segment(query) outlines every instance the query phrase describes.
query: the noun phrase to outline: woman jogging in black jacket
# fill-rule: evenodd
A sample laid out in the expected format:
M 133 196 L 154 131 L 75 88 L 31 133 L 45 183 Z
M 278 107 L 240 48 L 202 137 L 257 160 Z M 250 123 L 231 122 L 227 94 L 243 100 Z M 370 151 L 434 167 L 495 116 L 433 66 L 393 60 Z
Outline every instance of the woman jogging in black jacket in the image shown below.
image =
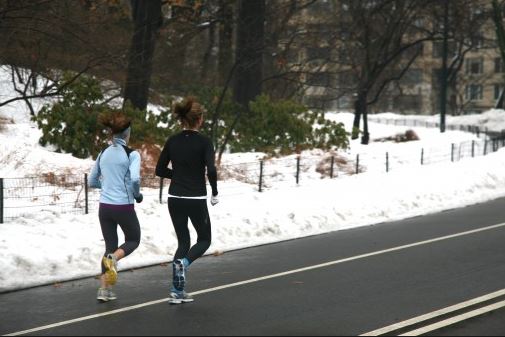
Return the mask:
M 204 254 L 211 245 L 211 224 L 207 204 L 207 194 L 205 174 L 207 170 L 207 176 L 212 189 L 211 203 L 214 207 L 218 203 L 217 172 L 215 165 L 215 153 L 212 141 L 199 133 L 203 120 L 204 108 L 193 98 L 187 98 L 185 101 L 176 105 L 174 111 L 175 116 L 182 124 L 184 131 L 168 139 L 159 158 L 156 169 L 156 176 L 171 179 L 168 202 L 168 208 L 178 240 L 178 247 L 172 264 L 173 270 L 173 285 L 169 298 L 170 304 L 178 304 L 192 302 L 193 298 L 185 292 L 186 274 L 188 267 Z M 198 235 L 197 242 L 192 248 L 188 224 L 190 219 Z M 170 162 L 173 169 L 168 168 Z

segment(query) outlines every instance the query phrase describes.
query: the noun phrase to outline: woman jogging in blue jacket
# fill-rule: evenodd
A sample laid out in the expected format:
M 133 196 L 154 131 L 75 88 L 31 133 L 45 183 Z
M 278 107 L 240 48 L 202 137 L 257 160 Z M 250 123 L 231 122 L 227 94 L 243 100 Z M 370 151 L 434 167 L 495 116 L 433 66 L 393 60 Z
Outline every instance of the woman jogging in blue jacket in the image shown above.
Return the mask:
M 99 219 L 106 247 L 104 256 L 101 262 L 102 274 L 100 279 L 101 285 L 98 291 L 97 300 L 103 302 L 115 300 L 117 297 L 112 290 L 112 286 L 117 283 L 117 262 L 130 254 L 137 249 L 140 243 L 141 235 L 140 225 L 134 207 L 135 201 L 142 202 L 143 196 L 140 192 L 140 172 L 141 158 L 139 153 L 128 148 L 131 131 L 131 121 L 120 112 L 101 118 L 101 122 L 113 132 L 112 144 L 101 152 L 90 175 L 89 187 L 101 189 L 101 193 L 99 209 Z M 125 243 L 118 248 L 118 239 L 117 228 L 119 224 L 125 236 Z
M 184 131 L 168 139 L 159 158 L 156 169 L 156 176 L 171 179 L 168 202 L 168 208 L 178 240 L 178 247 L 172 264 L 173 272 L 173 284 L 169 298 L 170 304 L 178 304 L 192 302 L 193 298 L 185 292 L 186 274 L 188 267 L 204 254 L 211 245 L 211 223 L 207 206 L 206 171 L 212 190 L 211 205 L 218 204 L 217 175 L 215 164 L 215 153 L 212 141 L 199 133 L 203 120 L 204 108 L 192 98 L 188 98 L 183 102 L 176 105 L 174 111 L 175 116 L 182 124 Z M 188 226 L 189 219 L 198 234 L 197 242 L 192 248 Z M 168 168 L 170 162 L 173 169 Z

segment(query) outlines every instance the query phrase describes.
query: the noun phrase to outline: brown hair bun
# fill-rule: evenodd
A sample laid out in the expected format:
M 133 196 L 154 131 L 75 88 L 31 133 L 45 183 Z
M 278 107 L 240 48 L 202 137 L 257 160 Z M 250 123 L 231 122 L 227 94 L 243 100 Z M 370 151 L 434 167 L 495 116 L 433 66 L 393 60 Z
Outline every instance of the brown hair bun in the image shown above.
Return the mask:
M 109 114 L 103 114 L 99 116 L 99 122 L 110 129 L 114 134 L 118 134 L 122 132 L 128 128 L 131 124 L 131 118 L 128 117 L 121 112 L 114 112 Z
M 182 123 L 184 127 L 192 128 L 196 128 L 202 117 L 204 112 L 203 106 L 199 103 L 197 101 L 195 97 L 190 96 L 185 99 L 181 102 L 176 104 L 174 108 L 174 114 L 177 119 Z

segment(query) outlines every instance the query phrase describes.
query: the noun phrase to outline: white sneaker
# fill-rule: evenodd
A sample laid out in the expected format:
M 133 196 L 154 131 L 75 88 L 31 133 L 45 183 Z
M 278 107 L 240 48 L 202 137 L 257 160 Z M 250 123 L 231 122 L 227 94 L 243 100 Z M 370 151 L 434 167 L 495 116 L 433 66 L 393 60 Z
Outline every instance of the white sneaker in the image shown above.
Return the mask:
M 97 295 L 97 300 L 101 302 L 106 302 L 113 301 L 117 299 L 117 295 L 110 289 L 106 288 L 99 288 Z
M 97 300 L 101 302 L 107 302 L 109 301 L 108 296 L 108 289 L 103 288 L 99 288 L 97 295 Z
M 112 291 L 113 290 L 109 288 L 108 290 L 107 288 L 107 296 L 109 301 L 113 301 L 117 299 L 117 295 Z

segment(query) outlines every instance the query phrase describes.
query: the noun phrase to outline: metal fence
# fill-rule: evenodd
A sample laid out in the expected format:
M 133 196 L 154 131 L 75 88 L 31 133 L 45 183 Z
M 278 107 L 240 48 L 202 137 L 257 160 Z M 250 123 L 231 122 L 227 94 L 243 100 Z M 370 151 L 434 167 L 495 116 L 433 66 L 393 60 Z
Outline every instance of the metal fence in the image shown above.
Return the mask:
M 375 122 L 381 124 L 400 126 L 417 127 L 435 128 L 440 129 L 440 122 L 434 122 L 413 118 L 391 118 L 383 117 L 369 116 L 369 122 Z M 486 127 L 482 127 L 473 125 L 465 124 L 447 124 L 446 130 L 455 131 L 461 131 L 473 133 L 479 137 L 504 138 L 505 130 L 495 131 L 497 130 L 491 131 Z
M 99 199 L 100 195 L 98 190 L 88 188 L 88 175 L 62 175 L 46 174 L 38 177 L 12 178 L 0 178 L 0 223 L 10 219 L 14 219 L 20 216 L 25 216 L 42 212 L 62 213 L 71 214 L 87 214 L 97 209 Z M 143 192 L 146 196 L 157 194 L 160 183 L 160 178 L 144 177 L 142 182 Z
M 368 172 L 389 172 L 399 169 L 448 162 L 456 162 L 464 158 L 483 156 L 505 147 L 505 132 L 490 136 L 485 134 L 483 139 L 451 145 L 448 149 L 434 148 L 423 148 L 408 155 L 387 152 L 378 156 L 374 154 L 358 154 L 353 159 L 336 154 L 329 154 L 321 156 L 294 156 L 227 165 L 223 165 L 219 168 L 221 180 L 228 181 L 220 190 L 222 196 L 232 197 L 256 191 L 261 192 L 270 189 L 303 184 L 303 181 L 326 178 L 330 179 Z M 87 187 L 88 175 L 62 175 L 46 174 L 38 177 L 22 178 L 0 178 L 0 223 L 22 216 L 29 216 L 39 212 L 86 214 L 97 209 L 99 202 L 99 191 Z M 163 203 L 167 192 L 166 181 L 156 177 L 142 177 L 142 192 L 145 197 L 159 198 L 159 202 Z

